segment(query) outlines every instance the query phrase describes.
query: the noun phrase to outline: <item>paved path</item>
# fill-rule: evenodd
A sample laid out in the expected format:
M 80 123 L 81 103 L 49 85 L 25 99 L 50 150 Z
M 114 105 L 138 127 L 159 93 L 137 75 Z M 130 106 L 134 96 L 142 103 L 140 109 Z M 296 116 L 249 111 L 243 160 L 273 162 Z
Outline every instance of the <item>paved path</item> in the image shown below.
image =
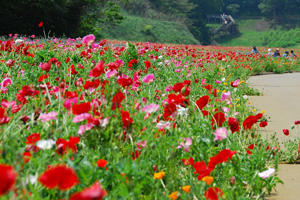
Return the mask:
M 300 120 L 300 73 L 294 73 L 290 74 L 270 75 L 255 76 L 251 77 L 248 81 L 251 87 L 255 88 L 264 93 L 263 96 L 249 97 L 250 104 L 254 105 L 259 111 L 264 110 L 266 111 L 266 115 L 270 117 L 269 126 L 261 132 L 267 137 L 275 133 L 276 133 L 276 137 L 281 143 L 290 139 L 295 139 L 300 137 L 300 132 L 299 128 L 291 132 L 289 137 L 285 136 L 282 132 L 282 129 L 289 128 L 292 126 L 295 120 Z M 277 186 L 277 192 L 272 195 L 268 200 L 296 200 L 300 199 L 300 165 L 279 165 L 279 176 L 285 183 Z

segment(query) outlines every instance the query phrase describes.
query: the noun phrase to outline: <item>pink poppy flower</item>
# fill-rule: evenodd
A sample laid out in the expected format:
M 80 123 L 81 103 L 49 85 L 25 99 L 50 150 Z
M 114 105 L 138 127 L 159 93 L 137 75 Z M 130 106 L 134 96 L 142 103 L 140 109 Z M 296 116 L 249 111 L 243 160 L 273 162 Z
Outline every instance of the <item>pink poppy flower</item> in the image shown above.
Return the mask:
M 116 75 L 117 75 L 117 71 L 115 70 L 110 70 L 105 73 L 105 74 L 107 78 L 110 78 Z
M 240 79 L 238 79 L 233 82 L 231 84 L 232 87 L 238 87 L 239 83 L 240 83 Z
M 190 147 L 192 144 L 192 139 L 190 138 L 185 138 L 185 143 L 181 142 L 179 146 L 178 145 L 177 149 L 184 148 L 184 151 L 188 152 L 190 148 Z
M 39 120 L 40 118 L 42 122 L 44 122 L 52 120 L 57 120 L 57 115 L 58 113 L 53 111 L 52 112 L 44 114 L 44 113 L 41 114 L 39 118 Z
M 227 138 L 228 133 L 226 128 L 224 127 L 220 128 L 219 128 L 215 131 L 217 132 L 212 133 L 215 135 L 214 141 L 220 140 L 221 141 Z
M 268 170 L 258 173 L 258 176 L 264 179 L 265 179 L 271 176 L 275 173 L 275 169 L 273 168 L 269 168 Z
M 12 82 L 10 78 L 6 78 L 2 81 L 1 86 L 2 87 L 6 87 L 13 84 L 12 83 Z
M 78 134 L 81 135 L 86 131 L 91 130 L 95 125 L 92 123 L 87 123 L 89 124 L 82 125 L 79 127 Z
M 83 114 L 76 115 L 73 119 L 73 123 L 78 123 L 82 121 L 86 120 L 92 117 L 91 114 L 87 113 L 81 113 Z
M 232 103 L 231 100 L 232 100 L 231 97 L 231 92 L 229 91 L 225 93 L 222 93 L 221 98 L 222 101 L 226 101 L 227 104 L 231 104 Z
M 143 82 L 146 83 L 150 83 L 154 81 L 155 79 L 154 74 L 150 74 L 146 75 L 143 79 Z
M 169 129 L 171 127 L 171 123 L 169 122 L 161 121 L 157 123 L 156 127 L 160 129 L 164 129 L 165 128 Z
M 151 104 L 147 105 L 143 108 L 141 110 L 146 113 L 152 113 L 157 112 L 160 106 L 161 105 L 154 104 Z
M 141 141 L 136 144 L 137 148 L 137 150 L 141 150 L 141 149 L 146 147 L 147 142 L 148 141 L 145 140 Z
M 89 35 L 84 36 L 82 40 L 82 43 L 86 45 L 84 46 L 88 46 L 92 44 L 92 42 L 93 44 L 95 40 L 95 36 L 93 34 L 89 34 Z

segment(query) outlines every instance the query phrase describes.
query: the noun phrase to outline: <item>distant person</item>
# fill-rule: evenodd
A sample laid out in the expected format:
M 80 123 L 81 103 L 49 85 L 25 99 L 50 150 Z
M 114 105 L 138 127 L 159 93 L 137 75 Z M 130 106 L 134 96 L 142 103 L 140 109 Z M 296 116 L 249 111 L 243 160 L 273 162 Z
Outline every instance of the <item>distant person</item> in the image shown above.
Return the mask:
M 288 58 L 289 56 L 289 51 L 285 51 L 285 53 L 283 55 L 284 58 Z
M 259 54 L 258 50 L 257 50 L 256 46 L 254 46 L 251 52 L 251 54 Z
M 277 48 L 274 53 L 273 56 L 274 57 L 282 57 L 280 55 L 279 48 Z
M 297 57 L 294 52 L 294 50 L 291 50 L 291 54 L 289 55 L 293 58 L 296 58 Z
M 272 57 L 273 55 L 272 49 L 269 48 L 268 51 L 268 56 Z

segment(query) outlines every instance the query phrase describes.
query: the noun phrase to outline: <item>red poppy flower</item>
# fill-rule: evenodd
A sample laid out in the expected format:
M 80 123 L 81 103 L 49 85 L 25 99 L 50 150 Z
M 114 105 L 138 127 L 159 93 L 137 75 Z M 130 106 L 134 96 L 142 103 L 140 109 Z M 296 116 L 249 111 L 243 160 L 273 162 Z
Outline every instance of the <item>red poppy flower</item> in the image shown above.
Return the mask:
M 244 121 L 243 124 L 243 128 L 246 130 L 251 129 L 254 124 L 257 123 L 258 120 L 256 116 L 250 116 L 252 115 L 248 116 Z
M 135 59 L 133 59 L 129 61 L 128 66 L 128 67 L 132 68 L 134 64 L 137 64 L 139 62 Z
M 210 97 L 206 95 L 201 97 L 196 101 L 196 103 L 200 110 L 201 110 L 207 105 L 210 100 Z
M 193 165 L 193 169 L 194 167 L 195 171 L 194 173 L 198 175 L 197 178 L 198 180 L 202 180 L 203 177 L 211 175 L 210 174 L 210 172 L 214 169 L 209 168 L 204 161 L 200 161 L 202 162 L 195 162 Z
M 112 101 L 113 105 L 112 106 L 112 110 L 116 110 L 115 109 L 120 107 L 121 103 L 125 98 L 125 95 L 120 91 L 114 95 Z
M 23 159 L 24 163 L 28 163 L 32 157 L 32 154 L 29 152 L 24 152 L 23 155 Z
M 0 164 L 0 196 L 4 195 L 12 189 L 14 185 L 16 180 L 17 174 L 13 168 L 13 167 L 8 165 Z
M 229 149 L 225 149 L 221 151 L 215 156 L 211 157 L 209 161 L 208 166 L 210 169 L 214 169 L 216 165 L 220 164 L 221 163 L 225 162 L 230 159 L 231 159 L 234 154 L 236 154 L 236 151 L 232 151 Z
M 92 77 L 99 77 L 100 75 L 105 73 L 104 68 L 104 61 L 100 61 L 100 62 L 96 64 L 96 65 L 90 72 L 89 76 Z
M 77 151 L 77 147 L 76 144 L 78 144 L 80 140 L 79 137 L 70 137 L 68 141 L 63 138 L 58 138 L 56 142 L 57 149 L 56 151 L 59 155 L 63 155 L 64 154 L 69 150 L 70 150 L 74 153 L 78 152 Z
M 132 151 L 132 160 L 135 160 L 136 159 L 140 156 L 141 152 L 137 150 L 136 149 L 133 153 Z
M 296 125 L 300 125 L 300 120 L 298 120 L 293 123 Z
M 287 129 L 283 129 L 283 133 L 287 136 L 289 135 L 289 130 Z
M 130 117 L 130 113 L 127 111 L 121 111 L 121 114 L 123 125 L 126 129 L 127 128 L 133 123 L 133 119 Z
M 212 187 L 210 188 L 205 192 L 205 196 L 206 200 L 217 200 L 224 195 L 224 192 L 220 189 L 216 187 Z
M 25 144 L 31 144 L 35 145 L 36 142 L 40 140 L 40 133 L 34 133 L 32 134 L 26 138 Z
M 130 77 L 126 78 L 122 77 L 124 78 L 119 78 L 117 81 L 117 83 L 123 87 L 124 88 L 125 88 L 133 84 L 133 81 Z
M 41 21 L 38 26 L 40 29 L 43 25 L 43 22 Z
M 250 155 L 253 153 L 249 150 L 253 150 L 255 145 L 256 144 L 252 144 L 248 146 L 247 150 L 247 154 Z
M 171 103 L 166 105 L 165 104 L 163 116 L 164 120 L 168 120 L 168 119 L 177 109 L 176 105 L 173 103 Z
M 219 112 L 215 114 L 214 114 L 213 118 L 211 120 L 211 124 L 214 129 L 214 124 L 216 123 L 218 127 L 221 127 L 224 122 L 226 121 L 225 114 L 223 112 Z
M 268 124 L 268 122 L 267 121 L 263 121 L 261 122 L 260 122 L 259 126 L 262 127 L 262 128 L 267 126 Z
M 78 177 L 73 169 L 68 167 L 64 165 L 59 165 L 55 166 L 51 166 L 41 174 L 38 180 L 44 186 L 49 189 L 57 188 L 60 190 L 67 190 L 79 183 Z
M 239 128 L 239 123 L 235 118 L 229 117 L 228 122 L 230 129 L 232 132 L 232 133 L 237 132 L 239 131 L 240 127 Z
M 188 165 L 193 165 L 194 164 L 194 160 L 191 156 L 189 159 L 182 159 L 183 164 L 187 166 Z
M 5 114 L 5 110 L 4 109 L 0 107 L 0 125 L 5 124 L 6 124 L 10 121 L 10 117 L 9 119 Z
M 147 61 L 144 61 L 145 66 L 147 70 L 151 67 L 151 62 Z
M 100 168 L 105 168 L 105 166 L 106 166 L 108 162 L 107 161 L 103 159 L 99 159 L 98 161 L 97 159 L 97 166 Z
M 41 82 L 49 77 L 49 74 L 45 74 L 41 75 L 38 79 L 38 82 Z
M 107 194 L 107 193 L 101 186 L 99 182 L 95 182 L 93 185 L 88 188 L 85 189 L 80 192 L 79 192 L 72 194 L 69 200 L 102 200 Z
M 75 115 L 84 114 L 82 113 L 87 113 L 91 110 L 91 106 L 89 102 L 85 102 L 87 103 L 74 104 L 72 107 L 72 113 Z

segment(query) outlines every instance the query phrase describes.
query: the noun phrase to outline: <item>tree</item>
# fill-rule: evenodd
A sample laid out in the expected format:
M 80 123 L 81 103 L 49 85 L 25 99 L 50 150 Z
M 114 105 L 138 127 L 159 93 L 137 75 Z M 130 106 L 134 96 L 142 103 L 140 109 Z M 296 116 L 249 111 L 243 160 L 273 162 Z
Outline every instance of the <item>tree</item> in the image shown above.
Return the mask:
M 43 35 L 43 29 L 47 32 L 51 32 L 51 35 L 61 36 L 64 35 L 73 37 L 82 35 L 92 31 L 95 24 L 98 21 L 97 18 L 101 18 L 108 21 L 121 20 L 117 7 L 113 5 L 113 2 L 105 0 L 30 0 L 10 0 L 8 1 L 1 1 L 0 6 L 1 7 L 0 14 L 0 35 L 5 35 L 10 33 Z M 44 27 L 39 29 L 38 25 L 42 20 Z

